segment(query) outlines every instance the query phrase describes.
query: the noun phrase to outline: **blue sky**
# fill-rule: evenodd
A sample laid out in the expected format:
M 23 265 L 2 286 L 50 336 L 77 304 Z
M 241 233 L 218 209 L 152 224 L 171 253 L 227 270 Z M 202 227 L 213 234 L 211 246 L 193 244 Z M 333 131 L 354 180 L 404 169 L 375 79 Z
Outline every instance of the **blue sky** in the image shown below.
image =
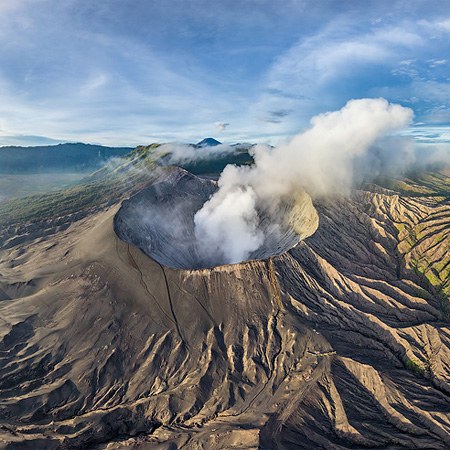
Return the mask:
M 14 144 L 27 145 L 65 141 L 79 141 L 112 145 L 133 145 L 167 141 L 195 142 L 208 135 L 225 142 L 247 141 L 277 143 L 304 129 L 314 114 L 340 108 L 351 98 L 382 97 L 412 108 L 415 113 L 414 129 L 407 132 L 423 141 L 447 142 L 450 134 L 450 1 L 292 0 L 208 0 L 0 0 L 0 145 Z

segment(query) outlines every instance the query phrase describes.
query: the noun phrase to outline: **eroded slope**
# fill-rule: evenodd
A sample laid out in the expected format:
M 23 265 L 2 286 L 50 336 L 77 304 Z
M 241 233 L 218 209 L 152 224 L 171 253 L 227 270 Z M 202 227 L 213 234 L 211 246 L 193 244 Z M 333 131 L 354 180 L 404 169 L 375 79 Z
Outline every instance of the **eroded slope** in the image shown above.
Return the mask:
M 328 449 L 332 448 L 447 449 L 450 445 L 449 391 L 450 337 L 445 271 L 443 283 L 433 284 L 424 273 L 411 267 L 411 249 L 405 250 L 403 232 L 428 220 L 424 233 L 433 237 L 449 231 L 449 197 L 413 196 L 371 187 L 345 199 L 333 199 L 317 205 L 321 223 L 315 234 L 284 255 L 267 260 L 194 271 L 171 270 L 155 262 L 133 246 L 118 239 L 113 230 L 113 218 L 119 206 L 79 222 L 49 238 L 0 251 L 1 301 L 0 413 L 2 448 L 59 448 L 222 449 L 239 448 Z M 446 257 L 447 238 L 436 239 L 436 247 L 415 245 L 429 255 Z

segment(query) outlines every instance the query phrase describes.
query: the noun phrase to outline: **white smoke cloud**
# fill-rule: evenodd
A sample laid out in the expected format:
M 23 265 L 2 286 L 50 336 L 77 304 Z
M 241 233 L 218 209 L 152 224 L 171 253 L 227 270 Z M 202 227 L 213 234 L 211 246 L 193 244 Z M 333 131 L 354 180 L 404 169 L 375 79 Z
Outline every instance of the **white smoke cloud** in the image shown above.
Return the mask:
M 229 192 L 225 196 L 214 195 L 208 203 L 208 208 L 203 208 L 195 215 L 196 231 L 196 236 L 198 244 L 198 250 L 201 255 L 214 255 L 215 261 L 220 254 L 220 259 L 229 263 L 234 263 L 242 261 L 242 254 L 247 255 L 260 247 L 264 241 L 264 235 L 258 227 L 259 223 L 256 207 L 256 195 L 253 189 L 248 186 L 238 188 Z M 199 236 L 205 236 L 205 239 L 199 239 Z M 211 236 L 213 230 L 214 236 L 211 240 Z M 202 259 L 207 261 L 207 257 Z
M 221 132 L 225 131 L 225 129 L 231 124 L 224 122 L 215 122 L 215 126 L 218 131 Z
M 229 145 L 223 144 L 212 146 L 196 147 L 191 145 L 176 143 L 170 143 L 168 144 L 164 144 L 158 147 L 154 152 L 160 155 L 166 155 L 167 161 L 170 164 L 177 164 L 211 159 L 235 153 L 237 152 L 237 148 Z
M 264 240 L 259 223 L 259 210 L 277 210 L 276 206 L 282 201 L 294 196 L 304 189 L 314 196 L 320 196 L 348 192 L 353 182 L 353 164 L 355 159 L 363 157 L 381 138 L 398 130 L 409 124 L 413 116 L 412 110 L 396 104 L 391 104 L 382 98 L 351 100 L 340 110 L 315 116 L 311 121 L 311 127 L 304 132 L 295 136 L 288 144 L 273 148 L 265 146 L 257 146 L 252 149 L 255 164 L 251 166 L 226 166 L 219 180 L 219 189 L 195 216 L 196 235 L 199 245 L 199 252 L 203 252 L 203 257 L 207 259 L 217 252 L 223 255 L 228 263 L 245 260 Z

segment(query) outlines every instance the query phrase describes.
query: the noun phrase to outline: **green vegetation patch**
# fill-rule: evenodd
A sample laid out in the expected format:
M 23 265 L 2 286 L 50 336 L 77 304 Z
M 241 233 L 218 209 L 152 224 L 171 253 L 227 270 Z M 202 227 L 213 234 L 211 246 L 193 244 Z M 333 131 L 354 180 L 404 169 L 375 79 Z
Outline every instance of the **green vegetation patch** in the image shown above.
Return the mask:
M 419 361 L 411 359 L 407 359 L 406 361 L 406 365 L 407 369 L 411 371 L 416 375 L 422 378 L 425 374 L 425 368 L 421 365 Z

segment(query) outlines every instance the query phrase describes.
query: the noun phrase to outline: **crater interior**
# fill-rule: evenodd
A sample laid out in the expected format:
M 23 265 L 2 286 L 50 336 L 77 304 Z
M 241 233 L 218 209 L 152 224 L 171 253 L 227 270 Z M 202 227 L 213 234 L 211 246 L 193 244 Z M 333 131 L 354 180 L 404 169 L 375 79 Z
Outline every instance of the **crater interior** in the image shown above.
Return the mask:
M 222 255 L 206 259 L 199 256 L 195 234 L 194 215 L 218 189 L 216 181 L 200 178 L 182 169 L 175 169 L 166 178 L 140 191 L 129 199 L 124 201 L 114 220 L 115 231 L 119 238 L 138 247 L 147 255 L 161 264 L 173 268 L 186 270 L 208 268 L 226 264 Z M 259 260 L 283 253 L 293 247 L 301 240 L 313 234 L 318 227 L 318 216 L 309 196 L 305 193 L 300 193 L 295 198 L 285 202 L 275 211 L 259 211 L 260 227 L 264 232 L 265 238 L 263 245 L 249 255 L 246 260 Z

